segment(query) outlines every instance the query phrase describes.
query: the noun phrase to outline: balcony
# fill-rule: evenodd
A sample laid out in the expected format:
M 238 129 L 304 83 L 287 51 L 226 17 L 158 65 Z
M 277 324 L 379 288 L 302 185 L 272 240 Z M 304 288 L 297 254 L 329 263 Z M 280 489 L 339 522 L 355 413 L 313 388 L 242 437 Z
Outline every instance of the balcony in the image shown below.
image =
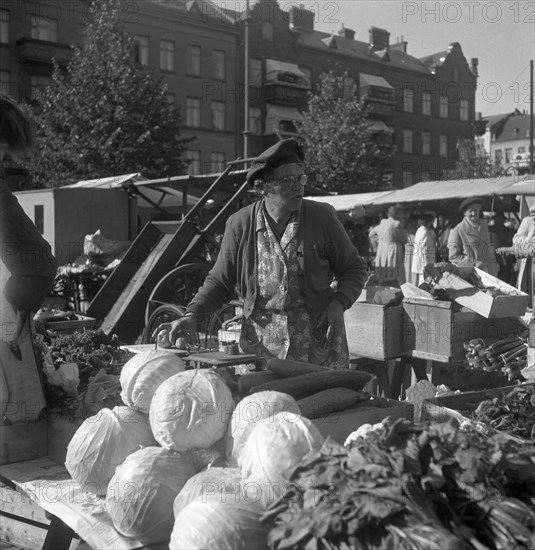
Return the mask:
M 305 106 L 308 101 L 308 95 L 310 88 L 280 81 L 274 81 L 272 82 L 266 82 L 264 86 L 265 102 L 268 103 L 294 107 Z
M 376 99 L 372 97 L 368 96 L 363 96 L 362 99 L 367 107 L 369 107 L 369 116 L 377 118 L 387 118 L 393 116 L 395 108 L 395 101 L 392 101 L 380 99 Z
M 63 66 L 68 64 L 72 57 L 72 50 L 70 46 L 63 44 L 24 37 L 17 41 L 19 63 L 25 63 L 29 62 L 38 63 L 52 64 L 53 57 L 58 64 Z

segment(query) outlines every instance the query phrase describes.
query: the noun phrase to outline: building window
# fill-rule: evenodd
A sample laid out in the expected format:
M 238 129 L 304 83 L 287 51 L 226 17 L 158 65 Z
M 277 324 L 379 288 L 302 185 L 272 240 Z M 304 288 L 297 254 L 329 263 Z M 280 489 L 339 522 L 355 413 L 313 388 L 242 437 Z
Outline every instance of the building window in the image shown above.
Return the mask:
M 413 112 L 413 108 L 414 94 L 413 90 L 408 88 L 404 88 L 403 91 L 403 110 L 406 112 Z
M 403 131 L 403 152 L 408 153 L 412 153 L 413 151 L 413 134 L 412 130 L 408 130 L 406 129 L 404 130 Z
M 201 109 L 201 103 L 200 99 L 188 97 L 186 100 L 186 125 L 193 127 L 200 127 Z
M 249 128 L 250 132 L 254 135 L 261 135 L 262 130 L 261 121 L 261 109 L 253 107 L 249 109 Z
M 212 77 L 217 80 L 225 80 L 226 71 L 225 69 L 226 61 L 225 56 L 225 52 L 220 50 L 212 50 Z
M 31 38 L 46 41 L 57 42 L 57 20 L 34 15 L 31 15 L 31 27 L 30 32 Z
M 136 35 L 134 38 L 134 60 L 136 64 L 143 66 L 149 66 L 149 37 L 145 36 Z
M 310 69 L 306 68 L 299 67 L 301 71 L 306 77 L 307 82 L 310 87 L 312 80 L 312 73 Z M 354 79 L 353 78 L 353 83 L 355 86 L 354 90 L 354 94 L 358 93 L 357 92 L 356 83 Z
M 10 12 L 5 9 L 0 9 L 0 43 L 5 44 L 9 44 L 9 18 Z
M 45 89 L 51 82 L 51 78 L 47 76 L 35 75 L 30 75 L 30 100 L 37 100 L 37 95 Z
M 518 153 L 521 154 L 525 153 L 526 151 L 526 147 L 524 146 L 519 146 L 518 149 Z
M 439 112 L 439 117 L 444 118 L 448 118 L 448 97 L 446 96 L 441 95 L 440 97 Z
M 402 183 L 403 187 L 407 187 L 412 185 L 413 183 L 413 172 L 410 170 L 405 170 L 405 168 L 402 172 Z
M 428 182 L 426 181 L 431 181 L 430 172 L 426 170 L 422 170 L 422 171 L 421 181 Z
M 452 78 L 454 82 L 458 82 L 459 80 L 459 70 L 457 66 L 453 66 L 452 71 Z
M 0 93 L 4 95 L 14 95 L 12 94 L 11 85 L 11 75 L 10 71 L 0 70 Z
M 463 121 L 468 121 L 469 119 L 469 101 L 465 99 L 461 99 L 460 102 L 460 120 Z
M 194 45 L 187 45 L 187 76 L 195 76 L 197 77 L 201 75 L 201 47 Z
M 497 149 L 496 151 L 495 149 L 495 161 L 499 163 L 501 163 L 503 158 L 503 153 L 501 149 Z
M 512 159 L 512 148 L 505 148 L 505 161 L 506 163 L 510 163 Z
M 426 155 L 430 155 L 431 153 L 431 136 L 430 132 L 422 132 L 421 136 L 422 140 L 422 154 Z
M 175 72 L 175 44 L 173 41 L 165 40 L 160 40 L 160 70 L 166 72 Z
M 262 27 L 262 39 L 266 41 L 273 42 L 274 38 L 274 30 L 273 23 L 269 22 L 263 22 Z
M 348 100 L 352 100 L 355 98 L 356 92 L 356 83 L 354 78 L 350 77 L 345 77 L 344 80 L 344 98 Z
M 249 59 L 249 84 L 253 86 L 262 87 L 262 63 L 260 59 L 254 58 Z
M 211 155 L 211 171 L 214 172 L 222 172 L 225 168 L 225 153 L 217 152 L 213 152 Z
M 423 92 L 422 95 L 422 114 L 425 115 L 431 115 L 431 93 L 429 92 Z
M 186 153 L 186 159 L 188 163 L 188 175 L 196 175 L 200 174 L 200 170 L 201 162 L 200 164 L 201 155 L 199 150 L 188 150 Z
M 36 204 L 34 207 L 34 224 L 39 233 L 42 235 L 44 234 L 44 205 L 40 204 Z
M 225 130 L 225 103 L 218 101 L 212 101 L 212 128 L 219 130 Z
M 447 157 L 448 155 L 448 140 L 447 135 L 443 134 L 440 134 L 439 139 L 439 155 L 442 157 Z

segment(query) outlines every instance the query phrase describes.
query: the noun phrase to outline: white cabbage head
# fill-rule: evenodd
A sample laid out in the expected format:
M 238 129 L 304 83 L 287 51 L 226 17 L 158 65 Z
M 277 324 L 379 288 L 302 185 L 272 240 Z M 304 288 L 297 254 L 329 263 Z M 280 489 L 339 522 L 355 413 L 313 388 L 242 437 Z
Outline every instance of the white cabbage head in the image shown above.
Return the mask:
M 263 511 L 262 507 L 258 503 L 250 502 L 242 498 L 237 500 L 234 494 L 223 493 L 218 495 L 212 495 L 204 499 L 197 499 L 184 508 L 176 517 L 169 545 L 169 550 L 219 550 L 223 549 L 242 550 L 264 550 L 268 548 L 267 538 L 271 525 L 260 522 L 260 517 Z
M 173 502 L 188 479 L 195 475 L 195 469 L 187 457 L 160 447 L 146 447 L 129 456 L 117 469 L 108 486 L 105 505 L 116 530 L 123 535 L 137 540 L 145 545 L 168 541 L 172 530 L 174 521 L 173 510 Z
M 288 413 L 300 413 L 299 407 L 295 399 L 288 394 L 274 391 L 263 391 L 254 393 L 243 398 L 236 406 L 231 418 L 227 444 L 227 451 L 231 465 L 237 465 L 241 453 L 250 434 L 257 422 L 281 412 Z
M 284 494 L 293 470 L 300 464 L 304 456 L 313 451 L 318 451 L 325 440 L 314 424 L 309 420 L 294 413 L 281 412 L 258 422 L 250 434 L 239 458 L 239 465 L 241 470 L 243 491 L 251 500 L 255 494 L 263 506 L 267 507 Z
M 240 470 L 236 468 L 213 467 L 198 473 L 188 480 L 174 501 L 173 509 L 175 518 L 187 505 L 198 499 L 206 500 L 208 497 L 222 493 L 239 494 L 240 490 L 241 474 Z
M 184 361 L 172 352 L 157 350 L 151 350 L 137 354 L 128 361 L 123 367 L 120 374 L 121 398 L 125 404 L 139 410 L 145 414 L 149 413 L 150 405 L 154 392 L 163 381 L 176 374 L 185 370 Z
M 124 462 L 127 456 L 137 451 L 140 447 L 156 445 L 147 416 L 126 406 L 117 406 L 112 410 L 103 408 L 95 415 L 85 420 L 75 433 L 67 448 L 65 465 L 72 478 L 79 483 L 83 489 L 97 495 L 105 495 L 108 484 L 114 473 L 116 466 Z
M 161 384 L 155 393 L 151 405 L 149 417 L 154 436 L 161 446 L 177 451 L 186 451 L 197 448 L 208 448 L 218 441 L 225 435 L 228 423 L 234 407 L 234 402 L 230 391 L 221 377 L 211 370 L 201 370 L 193 369 L 175 375 L 169 378 Z

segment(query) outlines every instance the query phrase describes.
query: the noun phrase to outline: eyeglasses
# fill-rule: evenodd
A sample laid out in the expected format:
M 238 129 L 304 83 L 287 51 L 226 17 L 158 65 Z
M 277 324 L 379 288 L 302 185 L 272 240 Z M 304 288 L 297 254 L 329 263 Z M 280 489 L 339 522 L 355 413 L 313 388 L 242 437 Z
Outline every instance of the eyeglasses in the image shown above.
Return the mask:
M 292 190 L 297 191 L 301 190 L 302 187 L 306 185 L 308 179 L 306 174 L 302 174 L 297 176 L 289 176 L 282 178 L 273 179 L 268 181 L 275 183 L 278 182 L 288 182 L 288 184 Z

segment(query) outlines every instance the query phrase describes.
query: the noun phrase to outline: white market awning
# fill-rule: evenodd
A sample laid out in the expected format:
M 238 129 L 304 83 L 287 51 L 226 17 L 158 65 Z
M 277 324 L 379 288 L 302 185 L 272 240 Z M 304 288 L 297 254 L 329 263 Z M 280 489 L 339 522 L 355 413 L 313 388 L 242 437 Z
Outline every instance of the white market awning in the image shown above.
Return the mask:
M 296 122 L 300 122 L 304 119 L 303 115 L 294 107 L 281 106 L 268 104 L 267 109 L 265 129 L 265 135 L 277 134 L 281 133 L 286 134 L 296 132 L 293 130 L 289 131 L 288 128 L 281 128 L 281 123 L 291 123 L 292 125 Z
M 266 81 L 271 82 L 282 81 L 305 86 L 309 85 L 308 77 L 299 68 L 296 64 L 270 59 L 266 59 Z
M 329 204 L 334 207 L 336 211 L 340 212 L 347 211 L 349 212 L 369 204 L 375 200 L 386 196 L 392 193 L 394 191 L 377 191 L 373 192 L 352 194 L 338 195 L 316 196 L 309 196 L 304 198 L 317 202 L 321 202 Z
M 383 77 L 364 73 L 360 73 L 359 80 L 361 87 L 367 87 L 371 86 L 393 90 L 393 86 L 386 81 Z
M 76 183 L 69 185 L 63 187 L 67 188 L 89 188 L 110 189 L 122 187 L 124 183 L 130 182 L 135 183 L 144 179 L 140 173 L 134 173 L 130 174 L 122 175 L 86 180 L 82 180 Z

